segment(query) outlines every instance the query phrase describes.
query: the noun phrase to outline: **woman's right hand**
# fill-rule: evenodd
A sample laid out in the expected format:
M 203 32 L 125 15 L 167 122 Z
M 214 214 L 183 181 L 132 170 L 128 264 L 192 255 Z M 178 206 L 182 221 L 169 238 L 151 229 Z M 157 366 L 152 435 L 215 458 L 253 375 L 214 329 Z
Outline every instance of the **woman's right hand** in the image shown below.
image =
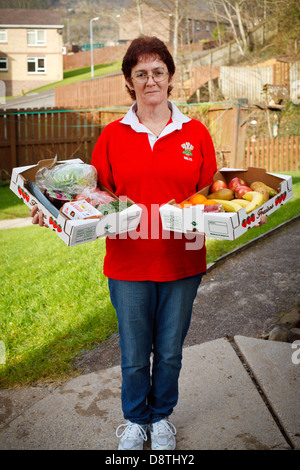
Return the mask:
M 32 224 L 37 224 L 41 226 L 47 227 L 49 226 L 44 223 L 44 215 L 42 211 L 38 209 L 38 207 L 39 206 L 35 205 L 30 209 L 30 215 L 32 218 Z

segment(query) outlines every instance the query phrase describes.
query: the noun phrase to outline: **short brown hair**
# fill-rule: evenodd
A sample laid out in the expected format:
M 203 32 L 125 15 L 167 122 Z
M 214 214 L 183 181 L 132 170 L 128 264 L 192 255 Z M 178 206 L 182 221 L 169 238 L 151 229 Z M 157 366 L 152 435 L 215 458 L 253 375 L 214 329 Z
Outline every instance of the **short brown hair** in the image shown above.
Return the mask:
M 175 65 L 172 56 L 166 46 L 161 40 L 156 37 L 146 36 L 141 36 L 141 37 L 134 39 L 128 48 L 122 62 L 122 71 L 126 80 L 130 82 L 131 80 L 131 73 L 132 69 L 138 62 L 140 57 L 147 55 L 151 55 L 159 57 L 159 59 L 163 61 L 167 67 L 170 76 L 172 77 L 175 72 Z M 136 99 L 135 91 L 131 89 L 126 85 L 127 90 L 132 98 L 132 99 Z M 168 96 L 169 96 L 173 87 L 169 84 L 168 91 Z

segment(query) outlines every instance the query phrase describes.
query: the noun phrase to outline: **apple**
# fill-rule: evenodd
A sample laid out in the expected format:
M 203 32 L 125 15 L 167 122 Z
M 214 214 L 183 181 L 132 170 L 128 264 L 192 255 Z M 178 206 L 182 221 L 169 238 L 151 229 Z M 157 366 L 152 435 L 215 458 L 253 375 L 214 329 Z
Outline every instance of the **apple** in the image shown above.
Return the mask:
M 224 181 L 220 180 L 217 180 L 213 182 L 210 188 L 210 192 L 213 193 L 225 188 L 227 189 L 227 185 Z
M 242 186 L 237 186 L 234 191 L 235 192 L 235 196 L 237 199 L 241 199 L 243 195 L 252 190 L 251 188 L 245 185 L 240 185 Z
M 236 177 L 230 181 L 228 185 L 228 189 L 230 189 L 234 191 L 237 186 L 246 186 L 246 183 L 242 178 Z

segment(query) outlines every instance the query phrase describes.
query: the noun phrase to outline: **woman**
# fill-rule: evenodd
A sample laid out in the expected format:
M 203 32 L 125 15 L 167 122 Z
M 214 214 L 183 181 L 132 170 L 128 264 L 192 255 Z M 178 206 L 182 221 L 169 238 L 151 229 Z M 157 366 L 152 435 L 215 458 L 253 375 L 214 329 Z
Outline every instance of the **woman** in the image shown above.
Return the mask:
M 107 252 L 104 263 L 104 273 L 108 278 L 111 299 L 118 316 L 122 362 L 122 403 L 124 416 L 128 421 L 122 434 L 119 428 L 117 434 L 120 438 L 119 449 L 131 450 L 142 449 L 148 425 L 150 429 L 152 449 L 167 450 L 175 449 L 175 427 L 166 419 L 171 413 L 178 400 L 178 379 L 181 366 L 182 347 L 190 322 L 193 302 L 202 277 L 206 269 L 206 253 L 204 243 L 162 232 L 159 220 L 159 206 L 173 199 L 179 202 L 210 184 L 217 168 L 212 140 L 207 130 L 200 122 L 184 116 L 168 99 L 175 70 L 173 59 L 165 45 L 156 37 L 140 37 L 131 43 L 123 60 L 122 68 L 128 90 L 135 102 L 125 117 L 106 126 L 100 136 L 94 150 L 91 163 L 96 167 L 101 182 L 118 196 L 125 195 L 144 206 L 140 232 L 122 237 L 107 238 Z M 187 142 L 192 153 L 187 158 L 184 152 Z M 150 365 L 151 350 L 153 354 L 152 375 Z
M 111 300 L 117 312 L 120 338 L 122 378 L 122 410 L 127 422 L 118 426 L 119 450 L 142 450 L 149 426 L 151 438 L 151 448 L 159 450 L 174 450 L 176 445 L 175 439 L 176 429 L 168 419 L 178 401 L 178 380 L 181 367 L 183 343 L 189 327 L 193 303 L 202 277 L 206 270 L 206 251 L 203 239 L 196 235 L 192 241 L 183 235 L 162 231 L 158 207 L 172 199 L 180 202 L 211 183 L 217 168 L 212 140 L 206 128 L 201 123 L 182 114 L 177 107 L 168 100 L 171 91 L 175 68 L 172 57 L 163 42 L 154 37 L 142 37 L 133 41 L 126 52 L 122 66 L 128 90 L 135 102 L 124 118 L 108 124 L 101 133 L 94 150 L 91 163 L 97 169 L 100 182 L 118 196 L 126 195 L 144 208 L 139 231 L 122 236 L 107 237 L 104 273 L 108 278 Z M 32 212 L 33 222 L 43 224 L 42 215 L 35 214 L 35 208 Z M 190 154 L 184 153 L 188 146 Z

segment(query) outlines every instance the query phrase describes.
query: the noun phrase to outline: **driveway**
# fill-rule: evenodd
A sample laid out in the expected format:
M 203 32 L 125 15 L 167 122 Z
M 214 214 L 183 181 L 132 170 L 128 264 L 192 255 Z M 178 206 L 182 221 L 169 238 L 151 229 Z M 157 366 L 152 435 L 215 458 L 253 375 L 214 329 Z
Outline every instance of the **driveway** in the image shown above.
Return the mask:
M 55 97 L 54 88 L 49 90 L 41 91 L 42 92 L 30 93 L 16 98 L 6 99 L 6 103 L 0 103 L 0 109 L 16 109 L 39 108 L 47 108 L 55 106 Z

